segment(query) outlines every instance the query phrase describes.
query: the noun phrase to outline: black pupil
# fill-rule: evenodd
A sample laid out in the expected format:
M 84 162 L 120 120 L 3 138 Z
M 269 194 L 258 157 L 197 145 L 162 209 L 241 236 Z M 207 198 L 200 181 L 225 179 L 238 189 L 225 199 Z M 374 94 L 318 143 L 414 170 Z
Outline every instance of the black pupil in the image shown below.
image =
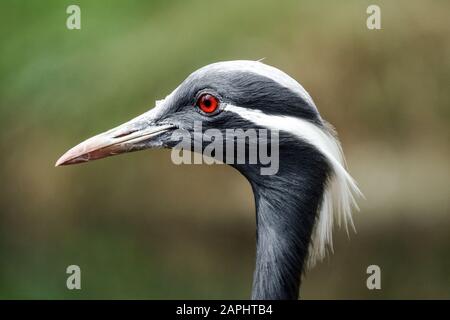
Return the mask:
M 211 99 L 210 101 L 209 97 L 205 97 L 204 101 L 204 105 L 207 107 L 211 106 Z

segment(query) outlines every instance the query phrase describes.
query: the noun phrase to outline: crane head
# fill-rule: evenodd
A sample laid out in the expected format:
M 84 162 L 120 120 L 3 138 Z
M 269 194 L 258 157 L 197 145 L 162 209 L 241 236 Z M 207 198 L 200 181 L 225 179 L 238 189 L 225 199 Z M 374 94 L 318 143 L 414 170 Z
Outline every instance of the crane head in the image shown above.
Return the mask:
M 257 61 L 243 61 L 234 61 L 220 62 L 208 65 L 196 71 L 190 75 L 171 93 L 165 99 L 157 101 L 155 106 L 147 112 L 131 120 L 112 129 L 86 140 L 68 151 L 56 161 L 56 166 L 68 165 L 85 162 L 123 153 L 145 149 L 162 147 L 173 148 L 177 143 L 171 136 L 175 130 L 182 129 L 193 133 L 196 123 L 202 123 L 202 130 L 215 129 L 225 133 L 226 129 L 239 128 L 244 130 L 257 127 L 264 128 L 271 127 L 256 122 L 262 115 L 275 116 L 297 116 L 321 127 L 322 123 L 319 114 L 309 94 L 303 89 L 299 83 L 280 70 Z

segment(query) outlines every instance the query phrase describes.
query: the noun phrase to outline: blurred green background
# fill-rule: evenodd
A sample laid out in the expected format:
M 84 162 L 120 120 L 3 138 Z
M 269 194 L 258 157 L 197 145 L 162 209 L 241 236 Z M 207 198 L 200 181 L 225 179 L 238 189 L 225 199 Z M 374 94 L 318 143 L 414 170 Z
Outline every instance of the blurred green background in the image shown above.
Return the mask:
M 335 252 L 306 275 L 301 293 L 303 298 L 450 298 L 450 167 L 450 89 L 450 1 L 442 1 L 234 1 L 10 1 L 0 3 L 0 211 L 0 298 L 249 298 L 254 260 L 254 208 L 250 184 L 234 170 L 226 166 L 175 166 L 170 160 L 170 151 L 164 150 L 135 153 L 78 166 L 54 168 L 54 162 L 66 150 L 87 137 L 121 123 L 151 108 L 156 100 L 164 97 L 194 69 L 221 60 L 266 58 L 264 62 L 279 67 L 301 82 L 314 98 L 324 118 L 337 126 L 350 168 L 366 197 L 355 217 L 357 232 L 348 237 L 343 229 L 335 231 Z M 77 263 L 82 269 L 82 291 L 66 290 L 66 266 Z M 373 263 L 382 267 L 382 291 L 369 291 L 366 287 L 366 268 Z M 382 30 L 366 29 L 366 8 L 370 3 L 381 6 Z M 74 3 L 81 7 L 82 30 L 66 29 L 66 7 Z M 202 194 L 210 190 L 208 199 Z

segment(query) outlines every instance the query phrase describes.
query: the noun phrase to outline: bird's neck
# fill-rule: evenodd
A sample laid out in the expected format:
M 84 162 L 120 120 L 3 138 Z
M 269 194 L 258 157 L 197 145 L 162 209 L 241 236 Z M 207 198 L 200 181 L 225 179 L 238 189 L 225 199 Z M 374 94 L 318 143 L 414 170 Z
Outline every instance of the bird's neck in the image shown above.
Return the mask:
M 255 197 L 257 234 L 256 268 L 254 272 L 252 295 L 252 299 L 298 299 L 301 277 L 308 254 L 308 250 L 317 213 L 321 202 L 326 180 L 327 169 L 325 164 L 315 161 L 316 170 L 311 171 L 307 158 L 292 162 L 286 159 L 277 176 L 267 177 L 263 184 L 251 182 Z

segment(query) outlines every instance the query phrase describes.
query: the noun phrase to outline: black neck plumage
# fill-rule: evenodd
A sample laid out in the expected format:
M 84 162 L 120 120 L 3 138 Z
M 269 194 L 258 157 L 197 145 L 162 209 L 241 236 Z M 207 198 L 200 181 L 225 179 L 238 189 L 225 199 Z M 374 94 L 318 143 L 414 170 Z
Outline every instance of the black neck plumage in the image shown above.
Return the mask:
M 329 167 L 322 155 L 309 145 L 301 142 L 295 142 L 284 146 L 280 144 L 280 170 L 275 176 L 262 176 L 254 174 L 246 174 L 252 186 L 255 198 L 257 238 L 256 243 L 256 265 L 253 282 L 252 299 L 298 299 L 301 277 L 308 254 L 308 250 L 317 214 L 321 203 L 329 173 Z

